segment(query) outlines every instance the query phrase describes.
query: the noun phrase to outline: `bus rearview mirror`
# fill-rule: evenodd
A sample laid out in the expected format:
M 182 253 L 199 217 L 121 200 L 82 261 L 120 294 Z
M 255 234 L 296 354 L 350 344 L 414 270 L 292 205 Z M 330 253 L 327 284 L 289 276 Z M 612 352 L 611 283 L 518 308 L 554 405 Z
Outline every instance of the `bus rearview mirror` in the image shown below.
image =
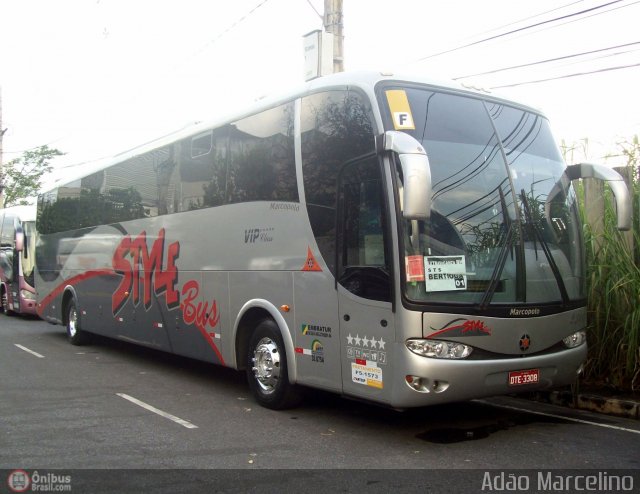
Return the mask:
M 582 163 L 568 166 L 566 172 L 567 176 L 572 180 L 580 178 L 593 178 L 607 182 L 611 189 L 616 203 L 617 223 L 618 230 L 626 231 L 630 230 L 632 221 L 632 199 L 624 179 L 619 173 L 612 169 L 602 165 L 587 163 Z
M 403 186 L 402 209 L 404 218 L 410 220 L 429 220 L 432 198 L 432 189 L 430 167 L 429 161 L 424 147 L 415 139 L 406 133 L 394 131 L 387 131 L 382 137 L 382 151 L 391 151 L 397 153 L 400 161 L 403 177 Z

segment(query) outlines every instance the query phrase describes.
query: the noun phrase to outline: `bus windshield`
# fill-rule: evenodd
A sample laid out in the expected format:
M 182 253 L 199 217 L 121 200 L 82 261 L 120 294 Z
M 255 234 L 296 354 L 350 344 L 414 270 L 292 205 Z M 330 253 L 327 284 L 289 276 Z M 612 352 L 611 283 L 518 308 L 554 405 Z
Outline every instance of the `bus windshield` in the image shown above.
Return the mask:
M 36 230 L 35 221 L 26 221 L 22 224 L 24 231 L 24 245 L 23 250 L 21 253 L 22 269 L 22 273 L 26 282 L 32 287 L 34 287 L 35 251 L 36 244 L 35 240 L 36 236 Z
M 426 150 L 431 168 L 433 201 L 430 220 L 401 220 L 400 231 L 406 274 L 404 281 L 405 295 L 411 302 L 469 304 L 484 308 L 497 304 L 524 304 L 567 303 L 584 298 L 584 267 L 580 225 L 577 215 L 577 201 L 569 180 L 563 173 L 565 167 L 545 118 L 533 112 L 494 101 L 412 87 L 391 87 L 384 88 L 389 109 L 387 128 L 405 131 L 421 142 Z M 393 108 L 399 92 L 407 115 L 399 120 Z M 402 171 L 397 167 L 397 186 L 402 188 Z

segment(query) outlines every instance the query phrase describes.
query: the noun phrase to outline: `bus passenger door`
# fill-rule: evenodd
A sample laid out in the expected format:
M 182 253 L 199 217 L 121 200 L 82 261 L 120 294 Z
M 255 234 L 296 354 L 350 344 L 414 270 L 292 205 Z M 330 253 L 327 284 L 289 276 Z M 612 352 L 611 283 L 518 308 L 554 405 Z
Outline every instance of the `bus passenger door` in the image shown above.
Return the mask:
M 385 401 L 385 379 L 391 379 L 390 360 L 394 331 L 394 321 L 392 305 L 392 290 L 391 261 L 388 227 L 389 223 L 384 192 L 380 162 L 376 155 L 345 164 L 339 179 L 337 241 L 337 280 L 342 360 L 343 392 L 347 394 L 381 401 Z

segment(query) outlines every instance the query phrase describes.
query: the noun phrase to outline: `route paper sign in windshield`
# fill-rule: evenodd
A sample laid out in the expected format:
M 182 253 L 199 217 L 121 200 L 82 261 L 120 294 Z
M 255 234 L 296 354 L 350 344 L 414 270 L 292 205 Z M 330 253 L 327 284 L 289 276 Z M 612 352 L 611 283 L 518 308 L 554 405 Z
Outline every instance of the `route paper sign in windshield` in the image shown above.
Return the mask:
M 425 276 L 426 290 L 431 292 L 440 291 L 466 290 L 467 286 L 466 265 L 465 256 L 460 255 L 456 256 L 425 256 L 424 260 L 425 266 Z

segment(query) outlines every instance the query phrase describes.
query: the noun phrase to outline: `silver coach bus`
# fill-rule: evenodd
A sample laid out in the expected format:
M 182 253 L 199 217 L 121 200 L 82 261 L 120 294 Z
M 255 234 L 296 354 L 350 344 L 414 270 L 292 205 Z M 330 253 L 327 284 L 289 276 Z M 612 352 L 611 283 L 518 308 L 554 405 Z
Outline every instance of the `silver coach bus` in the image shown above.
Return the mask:
M 588 176 L 609 181 L 617 201 L 619 229 L 630 227 L 630 198 L 619 174 L 590 163 L 565 167 L 544 116 L 529 107 L 457 87 L 393 75 L 344 73 L 312 81 L 290 96 L 263 102 L 249 112 L 185 130 L 114 158 L 107 166 L 40 195 L 38 203 L 36 269 L 38 314 L 50 322 L 65 325 L 71 344 L 83 344 L 92 332 L 245 371 L 257 402 L 272 409 L 292 406 L 298 398 L 301 384 L 399 408 L 419 406 L 572 384 L 586 357 L 585 259 L 576 197 L 570 180 Z

